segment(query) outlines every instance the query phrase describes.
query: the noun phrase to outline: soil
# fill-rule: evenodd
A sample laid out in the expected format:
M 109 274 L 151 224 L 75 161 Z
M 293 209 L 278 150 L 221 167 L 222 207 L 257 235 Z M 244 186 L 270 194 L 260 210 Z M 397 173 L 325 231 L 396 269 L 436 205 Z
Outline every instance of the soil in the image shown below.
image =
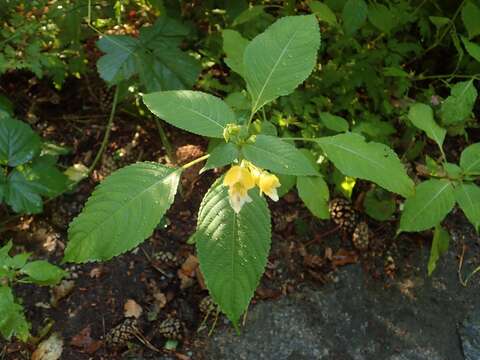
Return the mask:
M 203 313 L 199 309 L 200 302 L 208 295 L 195 262 L 195 247 L 187 243 L 195 228 L 196 214 L 202 197 L 217 175 L 211 172 L 198 176 L 198 167 L 183 176 L 181 191 L 172 207 L 152 235 L 137 249 L 107 262 L 78 265 L 66 264 L 60 265 L 70 272 L 71 290 L 62 298 L 52 302 L 52 289 L 26 285 L 16 286 L 15 293 L 22 301 L 34 335 L 51 325 L 51 331 L 59 333 L 64 342 L 63 359 L 95 359 L 146 358 L 209 359 L 209 354 L 203 350 L 211 341 L 208 333 L 225 332 L 230 326 L 224 317 Z M 306 287 L 322 288 L 338 281 L 337 270 L 354 263 L 368 279 L 387 289 L 398 279 L 416 271 L 419 262 L 418 253 L 428 251 L 431 233 L 394 237 L 395 224 L 368 221 L 374 235 L 368 251 L 356 251 L 347 236 L 341 236 L 333 223 L 313 218 L 300 202 L 294 190 L 276 203 L 270 203 L 273 217 L 273 243 L 266 271 L 251 303 L 274 301 L 302 291 Z M 59 265 L 67 240 L 68 223 L 79 213 L 95 186 L 113 171 L 127 164 L 139 161 L 156 161 L 168 163 L 165 151 L 161 144 L 155 122 L 151 119 L 135 115 L 135 109 L 121 107 L 116 117 L 108 147 L 97 169 L 73 191 L 47 203 L 42 215 L 17 217 L 8 223 L 7 231 L 1 234 L 2 240 L 13 238 L 17 251 L 33 251 L 35 258 L 47 259 Z M 60 163 L 65 167 L 80 163 L 88 166 L 95 156 L 103 135 L 109 107 L 99 101 L 108 101 L 108 97 L 92 94 L 92 89 L 102 89 L 100 80 L 92 76 L 88 88 L 82 87 L 80 81 L 70 79 L 61 92 L 56 92 L 41 82 L 33 81 L 24 75 L 4 81 L 7 90 L 11 83 L 24 90 L 14 102 L 22 106 L 16 109 L 19 118 L 27 119 L 44 139 L 73 149 L 69 155 L 61 157 Z M 127 347 L 117 349 L 106 346 L 105 339 L 112 329 L 125 320 L 125 304 L 132 299 L 143 309 L 138 328 L 148 345 L 132 338 Z M 176 152 L 177 160 L 181 164 L 205 153 L 208 144 L 204 140 L 162 124 Z M 166 350 L 165 345 L 172 345 L 157 330 L 166 318 L 179 319 L 184 336 L 172 350 Z M 37 344 L 0 343 L 2 359 L 29 359 Z M 159 254 L 171 253 L 176 260 L 169 264 L 156 260 Z

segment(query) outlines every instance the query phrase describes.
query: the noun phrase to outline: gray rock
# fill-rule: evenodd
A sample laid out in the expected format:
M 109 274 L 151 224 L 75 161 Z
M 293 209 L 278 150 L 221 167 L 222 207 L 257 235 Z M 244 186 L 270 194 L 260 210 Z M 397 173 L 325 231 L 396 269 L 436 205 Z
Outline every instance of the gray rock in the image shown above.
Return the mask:
M 213 337 L 206 340 L 206 349 L 197 353 L 202 357 L 213 360 L 262 359 L 287 360 L 320 359 L 353 360 L 385 359 L 390 360 L 457 360 L 468 359 L 480 359 L 478 352 L 480 324 L 480 311 L 478 307 L 479 281 L 472 279 L 468 287 L 462 287 L 457 276 L 458 261 L 454 242 L 460 242 L 458 234 L 453 233 L 451 250 L 440 260 L 436 271 L 432 277 L 425 276 L 428 251 L 419 254 L 415 263 L 422 267 L 417 273 L 398 280 L 389 288 L 384 288 L 384 283 L 373 280 L 357 265 L 345 267 L 337 272 L 338 282 L 319 288 L 309 285 L 293 295 L 274 301 L 261 302 L 250 308 L 246 325 L 239 336 L 230 326 L 218 329 Z M 476 312 L 479 317 L 461 325 L 468 313 Z M 473 235 L 468 241 L 475 243 L 478 239 Z

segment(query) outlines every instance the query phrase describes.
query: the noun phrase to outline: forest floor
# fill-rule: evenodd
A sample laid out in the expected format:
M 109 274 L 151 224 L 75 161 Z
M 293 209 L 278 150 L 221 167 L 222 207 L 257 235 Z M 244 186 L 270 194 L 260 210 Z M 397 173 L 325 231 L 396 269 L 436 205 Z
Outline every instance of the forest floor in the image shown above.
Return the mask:
M 183 177 L 182 188 L 174 204 L 151 237 L 135 250 L 104 263 L 92 263 L 80 265 L 64 264 L 71 276 L 54 289 L 25 285 L 15 287 L 15 293 L 22 299 L 34 336 L 49 327 L 64 340 L 62 359 L 172 358 L 185 359 L 243 358 L 241 354 L 210 350 L 219 335 L 231 333 L 231 325 L 214 310 L 204 312 L 200 305 L 208 295 L 195 256 L 195 247 L 187 243 L 194 230 L 200 201 L 215 177 L 210 172 L 199 176 L 197 167 L 192 169 Z M 296 294 L 305 294 L 306 288 L 316 291 L 335 288 L 345 268 L 360 272 L 363 279 L 386 291 L 403 279 L 413 276 L 426 278 L 424 254 L 429 253 L 431 233 L 394 236 L 396 224 L 369 222 L 375 235 L 369 250 L 361 253 L 355 251 L 349 239 L 340 236 L 332 222 L 313 219 L 293 190 L 277 203 L 270 203 L 273 221 L 273 240 L 267 268 L 253 299 L 250 312 L 256 314 L 257 303 L 286 301 Z M 114 170 L 137 161 L 167 161 L 154 120 L 135 116 L 125 107 L 117 113 L 108 147 L 99 165 L 90 178 L 83 181 L 71 192 L 48 202 L 42 215 L 18 217 L 8 223 L 7 231 L 1 234 L 2 239 L 13 239 L 17 251 L 33 251 L 36 257 L 60 264 L 67 241 L 68 223 L 79 213 L 96 185 Z M 98 102 L 101 96 L 84 87 L 73 79 L 58 94 L 42 83 L 11 78 L 12 86 L 23 89 L 14 103 L 21 104 L 20 112 L 45 139 L 72 149 L 70 154 L 60 158 L 64 168 L 80 163 L 88 166 L 94 158 L 104 132 L 110 106 Z M 204 140 L 164 125 L 172 144 L 179 164 L 185 163 L 205 153 L 207 144 Z M 112 348 L 105 345 L 105 337 L 132 312 L 138 317 L 138 330 L 145 343 L 132 338 L 127 347 Z M 0 359 L 29 359 L 36 344 L 0 343 Z M 166 319 L 175 319 L 181 338 L 177 343 L 170 341 L 158 329 Z M 459 239 L 450 250 L 457 265 L 464 249 L 463 242 Z M 478 252 L 478 237 L 467 246 L 471 264 L 480 262 L 470 254 Z M 249 333 L 249 322 L 255 323 L 255 314 L 244 318 L 246 337 Z

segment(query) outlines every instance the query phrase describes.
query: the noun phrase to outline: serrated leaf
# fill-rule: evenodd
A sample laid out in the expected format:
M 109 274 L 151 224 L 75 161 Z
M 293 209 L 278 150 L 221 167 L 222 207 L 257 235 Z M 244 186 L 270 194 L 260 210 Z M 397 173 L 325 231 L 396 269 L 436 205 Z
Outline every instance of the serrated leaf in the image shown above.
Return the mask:
M 478 93 L 473 83 L 473 79 L 468 81 L 456 83 L 451 89 L 451 94 L 444 102 L 441 108 L 441 112 L 443 123 L 447 125 L 454 125 L 465 120 L 465 119 L 471 115 Z
M 265 135 L 257 135 L 255 143 L 244 145 L 242 151 L 245 158 L 261 168 L 267 169 L 280 174 L 303 176 L 314 176 L 318 174 L 316 170 L 304 155 L 294 146 L 276 137 Z
M 397 26 L 398 22 L 398 18 L 396 14 L 386 6 L 382 4 L 373 3 L 368 6 L 368 18 L 371 23 L 377 28 L 381 31 L 387 34 L 391 32 L 393 28 Z
M 467 218 L 471 223 L 474 227 L 478 234 L 480 227 L 480 187 L 472 183 L 462 183 L 455 188 L 455 197 L 457 202 Z
M 239 214 L 235 213 L 230 205 L 228 197 L 228 191 L 220 179 L 214 183 L 203 199 L 198 216 L 198 222 L 195 237 L 200 267 L 211 296 L 231 321 L 235 324 L 248 306 L 265 268 L 271 241 L 271 226 L 270 214 L 265 199 L 259 196 L 257 191 L 250 191 L 252 202 L 245 204 Z
M 430 277 L 436 267 L 438 259 L 440 258 L 440 256 L 447 252 L 450 240 L 450 235 L 441 225 L 437 225 L 435 228 L 429 259 L 428 264 L 428 274 Z
M 413 194 L 414 184 L 407 174 L 404 167 L 395 152 L 386 145 L 374 142 L 366 142 L 362 136 L 354 133 L 348 133 L 327 137 L 323 137 L 316 140 L 326 154 L 328 159 L 345 175 L 372 181 L 384 188 L 400 195 L 407 197 Z
M 6 116 L 1 118 L 0 119 L 0 164 L 15 167 L 31 160 L 41 151 L 41 139 L 26 123 Z
M 240 33 L 234 30 L 226 29 L 222 31 L 223 41 L 223 50 L 226 54 L 224 61 L 228 65 L 230 69 L 236 72 L 243 77 L 244 76 L 244 72 L 243 57 L 245 49 L 249 42 L 250 41 L 242 37 Z
M 470 1 L 463 6 L 462 13 L 462 18 L 464 25 L 467 30 L 470 39 L 480 34 L 480 8 L 472 2 Z
M 462 152 L 460 158 L 460 165 L 465 173 L 471 173 L 480 174 L 480 143 L 474 143 L 465 148 Z
M 480 62 L 480 45 L 477 44 L 470 41 L 465 37 L 462 36 L 461 38 L 464 45 L 469 55 L 471 55 L 476 61 Z
M 297 178 L 297 188 L 299 196 L 311 213 L 321 219 L 329 219 L 330 217 L 328 206 L 329 198 L 329 189 L 323 177 L 319 176 L 314 177 L 312 176 L 302 176 Z
M 151 235 L 153 231 L 173 202 L 178 186 L 181 170 L 167 167 L 161 164 L 144 162 L 131 165 L 114 172 L 99 185 L 87 202 L 82 212 L 70 225 L 68 233 L 69 240 L 65 253 L 64 262 L 82 262 L 107 260 L 134 248 Z
M 343 27 L 346 35 L 352 35 L 359 29 L 363 26 L 367 19 L 368 9 L 367 5 L 364 0 L 348 0 L 345 4 L 342 13 L 343 23 Z
M 171 90 L 190 88 L 194 83 L 200 71 L 200 65 L 195 59 L 178 48 L 181 41 L 189 32 L 187 28 L 177 21 L 161 15 L 152 26 L 141 28 L 139 38 L 122 35 L 112 35 L 104 36 L 97 42 L 97 46 L 106 54 L 97 61 L 97 68 L 100 75 L 109 85 L 114 85 L 138 75 L 144 88 L 148 91 Z
M 215 168 L 222 167 L 231 164 L 234 160 L 238 158 L 239 151 L 236 145 L 232 143 L 222 143 L 217 146 L 214 149 L 210 154 L 210 156 L 201 172 Z
M 201 67 L 197 60 L 172 45 L 161 43 L 148 54 L 143 52 L 137 64 L 137 69 L 141 83 L 143 84 L 147 92 L 151 92 L 165 90 L 179 90 L 189 88 L 193 86 L 200 72 Z
M 22 306 L 15 302 L 11 289 L 6 286 L 0 286 L 0 315 L 0 332 L 5 339 L 10 340 L 13 336 L 24 342 L 28 339 L 30 326 L 25 317 Z
M 419 103 L 415 103 L 410 109 L 408 115 L 409 120 L 413 123 L 413 125 L 419 129 L 424 131 L 428 137 L 436 142 L 441 149 L 446 135 L 446 130 L 441 127 L 435 122 L 434 117 L 433 111 L 431 107 L 425 104 Z
M 455 203 L 454 189 L 449 180 L 430 179 L 417 185 L 415 195 L 407 199 L 401 216 L 400 225 L 398 232 L 405 231 L 422 231 L 432 228 L 442 221 L 451 210 Z
M 339 132 L 344 132 L 348 131 L 349 127 L 349 125 L 347 121 L 343 118 L 339 116 L 337 116 L 327 112 L 322 112 L 318 115 L 320 115 L 320 119 L 327 128 L 334 131 Z
M 40 285 L 54 285 L 58 283 L 63 277 L 67 275 L 67 272 L 60 268 L 46 261 L 38 260 L 27 263 L 21 270 L 21 273 L 28 277 L 21 280 L 24 282 L 28 282 Z
M 228 105 L 219 98 L 209 94 L 197 91 L 181 90 L 179 91 L 167 91 L 150 93 L 143 96 L 143 100 L 148 109 L 155 115 L 174 126 L 196 134 L 206 136 L 218 138 L 223 138 L 223 132 L 227 124 L 232 123 L 236 123 L 235 115 Z
M 107 35 L 109 36 L 104 36 L 97 41 L 97 46 L 101 51 L 105 53 L 97 62 L 97 69 L 101 78 L 110 84 L 117 84 L 122 81 L 130 79 L 137 71 L 136 67 L 137 63 L 138 52 L 141 47 L 139 39 L 123 35 Z
M 325 22 L 332 26 L 337 25 L 337 19 L 334 13 L 328 6 L 328 5 L 323 3 L 319 1 L 309 1 L 307 5 L 311 8 L 310 9 L 320 20 Z
M 29 180 L 19 171 L 15 169 L 8 175 L 5 194 L 5 201 L 15 212 L 33 214 L 42 212 L 43 204 L 41 196 L 35 183 Z
M 264 105 L 280 96 L 288 95 L 310 75 L 316 63 L 317 53 L 320 43 L 320 36 L 318 23 L 314 15 L 296 16 L 285 17 L 278 20 L 250 42 L 245 49 L 244 56 L 244 76 L 247 83 L 247 87 L 252 99 L 252 112 L 254 113 Z

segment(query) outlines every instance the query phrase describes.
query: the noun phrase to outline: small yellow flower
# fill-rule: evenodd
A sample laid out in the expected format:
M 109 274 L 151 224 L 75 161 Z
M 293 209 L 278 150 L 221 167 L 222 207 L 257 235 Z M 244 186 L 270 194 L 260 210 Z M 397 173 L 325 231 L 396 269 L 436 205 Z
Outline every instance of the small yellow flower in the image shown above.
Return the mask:
M 264 193 L 268 196 L 274 201 L 278 201 L 279 197 L 277 192 L 277 188 L 281 186 L 280 182 L 277 176 L 274 175 L 267 172 L 262 172 L 259 177 L 258 182 L 258 186 L 260 189 L 260 194 Z
M 234 165 L 227 172 L 225 176 L 223 184 L 229 187 L 229 200 L 232 207 L 235 212 L 239 213 L 244 204 L 252 201 L 248 194 L 248 190 L 252 189 L 255 185 L 255 181 L 248 168 L 242 166 Z

